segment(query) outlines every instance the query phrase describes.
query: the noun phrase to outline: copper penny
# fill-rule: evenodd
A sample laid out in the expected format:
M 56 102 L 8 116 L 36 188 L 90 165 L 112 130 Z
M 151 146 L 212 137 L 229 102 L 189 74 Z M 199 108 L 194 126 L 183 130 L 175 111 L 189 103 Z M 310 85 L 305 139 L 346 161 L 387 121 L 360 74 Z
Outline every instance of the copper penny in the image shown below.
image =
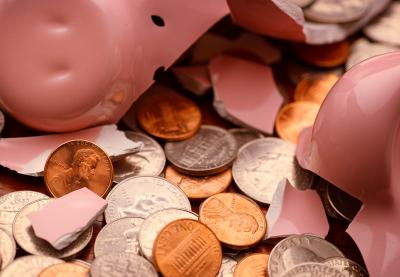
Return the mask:
M 164 277 L 187 276 L 215 277 L 219 271 L 222 261 L 222 251 L 220 243 L 214 233 L 205 225 L 197 221 L 189 219 L 180 219 L 170 223 L 162 229 L 157 238 L 154 245 L 153 254 L 156 264 Z
M 47 160 L 44 172 L 44 177 L 47 188 L 53 197 L 60 197 L 75 190 L 86 187 L 102 197 L 106 196 L 111 187 L 113 178 L 113 168 L 111 160 L 101 148 L 91 142 L 80 140 L 74 140 L 63 144 L 53 151 Z
M 87 277 L 89 273 L 90 269 L 84 266 L 80 265 L 76 263 L 62 263 L 58 264 L 52 265 L 48 267 L 41 271 L 38 277 L 67 277 L 71 276 L 78 277 Z
M 210 197 L 202 203 L 200 207 L 199 220 L 210 228 L 216 235 L 220 241 L 229 247 L 236 248 L 246 248 L 254 245 L 260 241 L 264 236 L 267 229 L 267 225 L 265 217 L 262 211 L 256 203 L 248 198 L 242 195 L 234 193 L 221 193 Z
M 260 253 L 258 254 L 252 254 L 247 256 L 240 261 L 237 265 L 234 272 L 234 277 L 245 277 L 249 276 L 264 277 L 268 276 L 267 272 L 268 262 L 269 255 L 267 254 Z
M 177 93 L 173 90 L 169 88 L 160 86 L 153 86 L 144 96 L 137 111 L 138 122 L 143 129 L 151 135 L 160 139 L 171 141 L 179 141 L 187 139 L 194 135 L 200 127 L 201 121 L 201 113 L 199 107 L 193 102 L 187 98 Z
M 299 135 L 304 128 L 308 127 L 313 125 L 319 110 L 320 105 L 310 102 L 301 101 L 299 102 L 295 102 L 285 105 L 279 112 L 276 118 L 275 126 L 278 134 L 281 138 L 290 142 L 297 144 Z
M 231 169 L 225 170 L 224 172 L 217 174 L 204 177 L 196 177 L 182 174 L 175 170 L 171 165 L 166 168 L 165 176 L 166 178 L 181 188 L 190 199 L 199 199 L 206 198 L 226 190 L 230 184 L 232 180 L 232 173 Z
M 294 101 L 304 101 L 313 102 L 321 105 L 323 101 L 331 89 L 339 78 L 336 74 L 330 73 L 324 74 L 308 74 L 304 76 L 302 80 L 298 83 L 294 93 Z

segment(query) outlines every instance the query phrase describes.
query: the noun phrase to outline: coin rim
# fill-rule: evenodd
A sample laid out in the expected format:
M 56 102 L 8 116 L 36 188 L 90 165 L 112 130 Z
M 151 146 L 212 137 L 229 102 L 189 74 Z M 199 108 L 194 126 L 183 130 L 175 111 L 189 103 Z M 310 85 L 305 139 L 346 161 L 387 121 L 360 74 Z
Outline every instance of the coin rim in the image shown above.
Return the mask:
M 251 257 L 254 256 L 262 255 L 267 257 L 266 261 L 267 267 L 265 268 L 268 268 L 268 262 L 269 254 L 265 253 L 251 253 L 240 259 L 237 263 L 233 273 L 233 277 L 240 277 L 239 273 L 237 273 L 237 271 L 241 263 L 245 262 L 246 259 Z
M 11 258 L 8 262 L 3 259 L 4 257 L 0 255 L 2 263 L 0 265 L 0 272 L 3 270 L 10 264 L 14 261 L 16 254 L 16 243 L 14 238 L 12 234 L 11 234 L 5 229 L 0 226 L 0 232 L 3 231 L 8 237 L 11 240 L 12 244 Z

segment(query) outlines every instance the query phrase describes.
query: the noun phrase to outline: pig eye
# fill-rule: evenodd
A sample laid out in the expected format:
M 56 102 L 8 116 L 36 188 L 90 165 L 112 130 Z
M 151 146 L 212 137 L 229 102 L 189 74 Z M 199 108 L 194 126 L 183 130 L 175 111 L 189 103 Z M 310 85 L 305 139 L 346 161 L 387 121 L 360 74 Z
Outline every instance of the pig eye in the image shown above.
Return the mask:
M 165 67 L 163 66 L 159 66 L 161 67 L 158 67 L 154 73 L 153 77 L 154 81 L 156 81 L 160 79 L 165 70 Z
M 152 15 L 151 18 L 154 24 L 160 27 L 166 26 L 165 25 L 165 23 L 162 17 L 156 15 Z

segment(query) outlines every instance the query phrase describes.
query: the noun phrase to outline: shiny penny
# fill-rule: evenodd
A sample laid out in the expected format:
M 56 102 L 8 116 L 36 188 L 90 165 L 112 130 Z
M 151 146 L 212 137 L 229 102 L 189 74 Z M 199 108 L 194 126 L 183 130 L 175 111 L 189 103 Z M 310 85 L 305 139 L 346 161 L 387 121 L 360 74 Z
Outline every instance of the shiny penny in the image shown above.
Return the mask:
M 38 277 L 72 277 L 70 276 L 77 277 L 87 277 L 89 273 L 90 269 L 84 266 L 74 263 L 62 263 L 58 264 L 52 265 L 48 267 L 41 271 Z
M 30 254 L 50 256 L 58 258 L 66 258 L 71 257 L 78 253 L 89 244 L 93 231 L 93 226 L 81 234 L 72 244 L 61 250 L 57 250 L 54 248 L 46 241 L 37 237 L 34 233 L 31 223 L 27 216 L 29 214 L 35 211 L 37 211 L 49 204 L 52 199 L 40 199 L 28 204 L 19 211 L 15 218 L 13 226 L 13 234 L 16 241 L 20 247 Z
M 246 277 L 251 276 L 264 277 L 268 276 L 267 272 L 267 268 L 269 255 L 267 254 L 262 253 L 258 253 L 256 254 L 252 254 L 248 256 L 247 256 L 238 263 L 235 269 L 234 273 L 234 277 Z
M 170 142 L 165 144 L 165 151 L 167 158 L 177 170 L 185 174 L 196 176 L 207 176 L 213 174 L 219 173 L 229 168 L 236 156 L 237 150 L 237 142 L 233 135 L 221 128 L 214 126 L 203 125 L 197 134 L 190 139 L 179 142 Z
M 256 203 L 242 195 L 234 193 L 221 193 L 210 197 L 204 201 L 200 207 L 199 220 L 210 228 L 216 235 L 221 242 L 230 247 L 235 248 L 246 248 L 256 244 L 264 237 L 267 229 L 267 223 L 264 214 Z
M 228 130 L 235 138 L 237 142 L 237 148 L 239 149 L 246 143 L 259 138 L 263 138 L 265 136 L 264 135 L 258 132 L 246 129 L 247 128 L 233 128 Z
M 139 247 L 138 236 L 139 230 L 144 220 L 143 218 L 135 217 L 124 217 L 111 222 L 102 228 L 98 235 L 97 235 L 94 247 L 94 253 L 96 257 L 111 253 L 128 253 L 139 254 Z
M 220 193 L 226 190 L 230 184 L 232 180 L 232 174 L 231 169 L 226 170 L 221 173 L 216 174 L 204 177 L 199 177 L 187 175 L 181 173 L 177 171 L 171 166 L 167 166 L 165 173 L 165 178 L 169 180 L 181 188 L 190 199 L 201 199 L 206 198 L 215 194 Z
M 345 276 L 350 277 L 365 277 L 369 276 L 367 271 L 362 267 L 358 264 L 346 258 L 340 257 L 334 257 L 336 258 L 331 258 L 324 261 L 322 263 L 330 267 L 334 268 L 344 274 Z
M 4 115 L 0 109 L 0 135 L 2 131 L 3 131 L 5 123 L 5 119 Z
M 294 94 L 294 101 L 304 101 L 316 103 L 321 105 L 323 101 L 331 89 L 339 78 L 336 74 L 330 73 L 325 74 L 318 74 L 314 75 L 310 74 L 305 76 L 297 85 Z
M 222 264 L 221 265 L 220 270 L 216 276 L 217 277 L 233 277 L 234 271 L 236 267 L 237 263 L 237 261 L 232 258 L 228 257 L 229 256 L 224 256 L 222 260 Z
M 17 276 L 30 277 L 37 277 L 41 271 L 49 266 L 57 264 L 64 263 L 64 261 L 53 257 L 38 255 L 27 255 L 29 256 L 24 256 L 17 259 L 5 268 L 1 273 L 1 277 L 13 277 Z
M 111 188 L 113 176 L 113 167 L 110 159 L 104 151 L 99 147 L 91 142 L 79 140 L 74 140 L 63 144 L 53 151 L 50 155 L 45 165 L 44 174 L 45 183 L 50 193 L 55 197 L 60 197 L 75 190 L 86 187 L 102 197 L 106 195 Z
M 290 269 L 281 275 L 278 276 L 285 277 L 302 277 L 306 276 L 319 277 L 346 277 L 346 275 L 335 269 L 326 265 L 319 263 L 302 263 Z
M 297 144 L 299 136 L 301 132 L 304 128 L 309 127 L 313 125 L 318 113 L 320 105 L 315 103 L 302 101 L 300 102 L 295 102 L 285 105 L 279 112 L 276 118 L 275 127 L 279 137 L 292 143 Z
M 16 246 L 13 236 L 12 238 L 12 234 L 5 230 L 0 228 L 0 270 L 3 269 L 13 261 L 15 257 L 16 253 Z
M 181 219 L 172 222 L 163 228 L 156 239 L 154 246 L 154 254 L 155 261 L 161 273 L 166 277 L 185 276 L 214 277 L 219 271 L 222 259 L 222 251 L 221 246 L 216 236 L 208 227 L 197 221 L 188 219 Z
M 178 141 L 187 139 L 194 135 L 199 129 L 201 122 L 201 113 L 199 107 L 193 102 L 187 98 L 177 93 L 173 90 L 169 88 L 155 85 L 148 91 L 146 93 L 141 101 L 137 111 L 137 116 L 140 126 L 148 133 L 157 138 L 169 141 Z
M 152 175 L 156 176 L 160 174 L 163 170 L 166 162 L 166 160 L 163 148 L 153 139 L 146 135 L 139 132 L 126 131 L 125 133 L 126 137 L 135 142 L 143 142 L 143 147 L 141 151 L 137 153 L 129 155 L 117 161 L 113 161 L 114 175 L 114 182 L 119 182 L 130 177 L 137 176 L 141 176 Z

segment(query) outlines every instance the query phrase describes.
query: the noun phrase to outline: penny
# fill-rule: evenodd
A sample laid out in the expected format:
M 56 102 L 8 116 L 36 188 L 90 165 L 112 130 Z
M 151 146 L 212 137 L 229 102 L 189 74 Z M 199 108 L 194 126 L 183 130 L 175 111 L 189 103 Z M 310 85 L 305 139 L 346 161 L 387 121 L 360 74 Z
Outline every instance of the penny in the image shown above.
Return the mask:
M 0 135 L 2 131 L 3 131 L 5 123 L 5 119 L 4 115 L 0 109 Z
M 267 272 L 267 268 L 269 255 L 267 254 L 262 253 L 258 253 L 256 254 L 252 254 L 247 256 L 238 263 L 235 269 L 234 274 L 235 277 L 259 276 L 268 276 Z
M 341 257 L 333 257 L 335 258 L 330 258 L 322 262 L 324 264 L 330 267 L 334 268 L 342 273 L 347 277 L 365 277 L 369 276 L 367 271 L 362 267 L 360 265 L 349 259 Z
M 185 174 L 196 176 L 204 176 L 219 173 L 229 168 L 236 156 L 237 150 L 237 143 L 233 135 L 221 128 L 213 126 L 203 125 L 195 136 L 187 140 L 179 142 L 170 142 L 165 144 L 165 153 L 167 158 L 177 170 Z
M 304 14 L 307 19 L 323 23 L 345 23 L 353 21 L 361 18 L 365 14 L 368 9 L 370 4 L 369 0 L 316 0 L 312 5 L 304 10 Z
M 290 269 L 281 275 L 278 276 L 285 277 L 301 277 L 305 276 L 320 277 L 346 277 L 346 275 L 335 269 L 323 264 L 319 263 L 303 263 L 301 264 L 296 266 Z
M 49 204 L 52 199 L 39 199 L 24 206 L 18 213 L 15 218 L 13 225 L 13 234 L 16 241 L 21 248 L 30 254 L 50 256 L 58 258 L 66 258 L 71 257 L 78 253 L 87 246 L 91 239 L 93 232 L 93 227 L 91 227 L 80 235 L 72 244 L 61 250 L 57 250 L 54 248 L 46 241 L 37 237 L 34 233 L 31 223 L 27 216 L 29 214 L 35 211 L 37 211 Z
M 86 267 L 75 263 L 60 263 L 58 264 L 52 265 L 48 267 L 41 271 L 38 277 L 68 277 L 72 276 L 77 277 L 87 277 L 89 273 L 90 269 Z
M 277 138 L 263 138 L 250 142 L 242 147 L 232 167 L 233 177 L 239 189 L 253 199 L 261 203 L 270 204 L 276 189 L 283 178 L 287 178 L 292 185 L 297 188 L 303 190 L 311 188 L 314 181 L 314 174 L 301 168 L 298 163 L 295 156 L 295 145 Z
M 166 161 L 166 160 L 163 148 L 153 139 L 146 135 L 139 132 L 126 131 L 125 133 L 126 137 L 136 142 L 143 142 L 143 147 L 141 151 L 137 153 L 126 156 L 119 160 L 113 162 L 114 174 L 114 182 L 120 182 L 125 179 L 135 176 L 158 175 L 163 171 Z
M 350 195 L 333 185 L 329 185 L 327 188 L 327 199 L 330 205 L 338 215 L 348 221 L 352 221 L 352 220 L 357 214 L 362 206 L 362 202 L 356 198 Z
M 232 174 L 231 169 L 226 170 L 220 173 L 208 176 L 202 177 L 191 176 L 180 173 L 171 166 L 167 166 L 165 173 L 165 177 L 172 182 L 181 188 L 185 193 L 189 199 L 202 199 L 222 192 L 226 190 L 230 184 L 232 180 Z
M 218 239 L 228 247 L 239 248 L 246 248 L 254 245 L 260 241 L 265 235 L 267 228 L 267 223 L 264 214 L 257 204 L 246 197 L 242 195 L 234 193 L 221 193 L 210 197 L 203 202 L 200 207 L 199 220 L 210 228 L 216 235 Z
M 98 277 L 102 276 L 113 277 L 118 277 L 122 276 L 127 277 L 157 277 L 158 275 L 152 264 L 142 257 L 138 255 L 131 253 L 111 253 L 96 258 L 93 262 L 90 271 L 91 277 Z
M 128 253 L 139 254 L 139 248 L 138 235 L 140 227 L 143 223 L 144 219 L 136 217 L 125 217 L 116 220 L 110 223 L 103 227 L 97 236 L 94 247 L 94 253 L 96 257 L 111 253 Z
M 156 85 L 151 88 L 143 97 L 140 102 L 137 112 L 137 117 L 139 125 L 148 133 L 157 138 L 169 141 L 178 141 L 188 139 L 196 133 L 200 127 L 201 121 L 201 113 L 199 108 L 195 103 L 171 89 L 166 87 Z
M 331 89 L 339 78 L 336 74 L 330 73 L 325 74 L 313 74 L 315 75 L 310 74 L 306 75 L 297 85 L 294 94 L 294 101 L 306 101 L 316 103 L 321 105 L 323 101 Z
M 13 261 L 15 257 L 16 253 L 16 245 L 14 239 L 11 234 L 7 231 L 3 229 L 0 228 L 0 272 L 2 268 L 3 269 Z
M 187 210 L 191 210 L 190 202 L 184 192 L 177 186 L 162 177 L 150 176 L 142 176 L 138 177 L 132 177 L 123 181 L 115 186 L 111 191 L 107 197 L 108 205 L 105 211 L 105 220 L 108 223 L 122 217 L 138 217 L 145 218 L 151 214 L 160 210 L 168 208 L 175 208 Z
M 99 147 L 91 142 L 80 140 L 74 140 L 62 144 L 51 153 L 46 162 L 44 172 L 44 178 L 47 189 L 54 197 L 60 197 L 75 190 L 86 187 L 103 198 L 111 188 L 113 175 L 113 167 L 110 159 L 104 151 Z
M 13 277 L 17 276 L 30 277 L 37 277 L 40 272 L 44 269 L 51 265 L 63 263 L 64 261 L 53 257 L 37 255 L 29 255 L 18 258 L 4 269 L 1 273 L 1 277 Z
M 221 246 L 216 236 L 207 226 L 197 221 L 189 219 L 180 219 L 170 223 L 161 230 L 155 242 L 153 255 L 156 263 L 160 271 L 165 277 L 186 276 L 191 276 L 214 277 L 219 271 L 222 259 L 222 251 Z
M 285 272 L 302 263 L 312 262 L 319 263 L 329 258 L 336 257 L 344 257 L 343 253 L 335 246 L 322 238 L 312 235 L 302 234 L 304 235 L 294 235 L 280 241 L 271 251 L 268 266 L 268 272 L 270 277 L 280 276 Z M 315 275 L 318 276 L 325 276 L 323 275 Z
M 316 0 L 290 0 L 288 1 L 302 8 L 306 7 L 307 6 L 308 6 Z
M 320 105 L 312 102 L 298 101 L 300 102 L 295 102 L 285 105 L 279 112 L 276 118 L 275 127 L 279 137 L 292 143 L 297 144 L 299 136 L 301 132 L 304 128 L 309 127 L 313 125 L 319 111 Z
M 139 231 L 138 237 L 140 249 L 140 251 L 148 260 L 153 262 L 153 248 L 155 241 L 157 237 L 160 232 L 166 225 L 175 220 L 182 219 L 189 219 L 198 220 L 198 215 L 192 212 L 176 209 L 166 209 L 157 212 L 153 214 L 146 218 Z
M 239 149 L 246 143 L 256 139 L 264 137 L 265 136 L 260 133 L 255 131 L 249 130 L 245 128 L 233 128 L 228 130 L 235 138 L 237 142 L 237 148 Z
M 237 264 L 237 261 L 227 256 L 223 256 L 222 263 L 219 271 L 216 277 L 233 277 L 234 271 Z

